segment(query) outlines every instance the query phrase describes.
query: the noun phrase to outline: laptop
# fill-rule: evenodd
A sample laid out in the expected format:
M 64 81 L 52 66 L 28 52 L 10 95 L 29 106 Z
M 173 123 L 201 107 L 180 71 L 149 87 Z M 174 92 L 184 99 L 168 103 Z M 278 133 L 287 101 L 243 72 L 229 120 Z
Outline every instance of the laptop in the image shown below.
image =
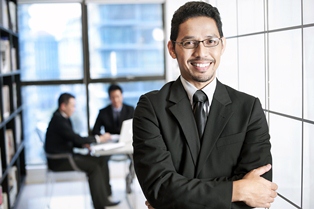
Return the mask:
M 129 119 L 124 121 L 123 121 L 120 133 L 120 135 L 118 143 L 124 142 L 125 143 L 132 141 L 133 133 L 132 134 L 133 130 L 132 129 L 133 119 Z
M 91 145 L 90 150 L 91 148 L 91 152 L 94 152 L 102 150 L 103 151 L 119 148 L 124 146 L 131 141 L 132 141 L 132 127 L 133 119 L 130 119 L 123 121 L 120 133 L 120 135 L 115 135 L 113 136 L 114 140 L 112 142 L 100 143 Z

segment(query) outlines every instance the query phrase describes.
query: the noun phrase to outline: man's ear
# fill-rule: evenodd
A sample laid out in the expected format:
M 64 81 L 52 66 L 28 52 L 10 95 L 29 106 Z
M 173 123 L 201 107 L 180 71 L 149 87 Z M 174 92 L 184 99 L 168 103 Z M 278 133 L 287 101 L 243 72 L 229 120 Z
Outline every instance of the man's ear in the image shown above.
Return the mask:
M 61 103 L 59 108 L 62 112 L 63 110 L 64 112 L 66 105 L 65 103 Z
M 225 50 L 226 46 L 226 38 L 224 37 L 223 36 L 221 40 L 222 48 L 221 54 L 223 54 Z
M 168 41 L 167 48 L 168 46 L 168 51 L 170 55 L 173 59 L 176 59 L 176 55 L 173 43 L 170 39 L 170 41 Z

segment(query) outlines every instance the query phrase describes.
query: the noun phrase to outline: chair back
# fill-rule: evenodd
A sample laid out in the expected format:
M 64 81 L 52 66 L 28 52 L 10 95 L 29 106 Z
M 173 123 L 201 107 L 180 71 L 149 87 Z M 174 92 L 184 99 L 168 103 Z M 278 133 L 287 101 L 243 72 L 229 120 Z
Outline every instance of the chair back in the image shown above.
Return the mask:
M 58 170 L 57 170 L 50 168 L 49 163 L 50 165 L 49 160 L 67 160 L 71 167 L 70 169 L 62 170 L 59 171 L 63 171 L 81 171 L 76 164 L 73 158 L 73 154 L 71 153 L 61 153 L 53 154 L 45 152 L 45 155 L 47 159 L 47 165 L 48 169 L 54 171 L 58 172 Z M 45 140 L 45 136 L 47 128 L 47 124 L 43 122 L 38 122 L 36 126 L 36 132 L 42 144 L 42 145 L 44 149 Z

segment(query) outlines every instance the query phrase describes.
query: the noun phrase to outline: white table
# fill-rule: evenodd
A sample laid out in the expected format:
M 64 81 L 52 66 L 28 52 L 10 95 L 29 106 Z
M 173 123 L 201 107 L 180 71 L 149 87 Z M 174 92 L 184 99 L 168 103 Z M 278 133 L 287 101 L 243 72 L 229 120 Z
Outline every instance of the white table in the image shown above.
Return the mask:
M 110 155 L 119 154 L 124 154 L 128 155 L 133 154 L 133 150 L 132 141 L 131 139 L 130 141 L 126 142 L 124 146 L 122 147 L 116 148 L 109 150 L 98 150 L 96 151 L 91 155 L 96 156 Z
M 132 193 L 131 185 L 134 179 L 135 175 L 133 159 L 133 151 L 132 140 L 128 141 L 128 143 L 127 141 L 123 147 L 116 148 L 109 150 L 98 150 L 92 153 L 92 156 L 98 157 L 96 156 L 115 155 L 120 155 L 122 154 L 127 155 L 130 160 L 129 171 L 129 172 L 126 176 L 126 199 L 130 209 L 133 209 L 133 205 L 132 207 L 131 202 L 129 199 L 129 195 L 127 195 Z

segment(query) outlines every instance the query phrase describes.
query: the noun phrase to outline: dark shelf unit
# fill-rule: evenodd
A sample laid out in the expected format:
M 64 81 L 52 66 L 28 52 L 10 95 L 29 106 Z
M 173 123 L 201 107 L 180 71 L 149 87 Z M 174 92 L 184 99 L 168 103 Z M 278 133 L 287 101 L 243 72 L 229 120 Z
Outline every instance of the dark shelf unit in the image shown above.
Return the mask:
M 23 115 L 23 107 L 21 99 L 21 89 L 19 53 L 19 39 L 17 25 L 17 0 L 0 0 L 0 47 L 1 51 L 0 56 L 0 133 L 1 169 L 0 178 L 0 184 L 2 188 L 2 196 L 4 199 L 4 193 L 7 194 L 7 204 L 8 208 L 15 208 L 21 190 L 25 182 L 26 172 L 23 135 L 23 125 L 22 121 Z M 13 140 L 9 140 L 10 137 Z

